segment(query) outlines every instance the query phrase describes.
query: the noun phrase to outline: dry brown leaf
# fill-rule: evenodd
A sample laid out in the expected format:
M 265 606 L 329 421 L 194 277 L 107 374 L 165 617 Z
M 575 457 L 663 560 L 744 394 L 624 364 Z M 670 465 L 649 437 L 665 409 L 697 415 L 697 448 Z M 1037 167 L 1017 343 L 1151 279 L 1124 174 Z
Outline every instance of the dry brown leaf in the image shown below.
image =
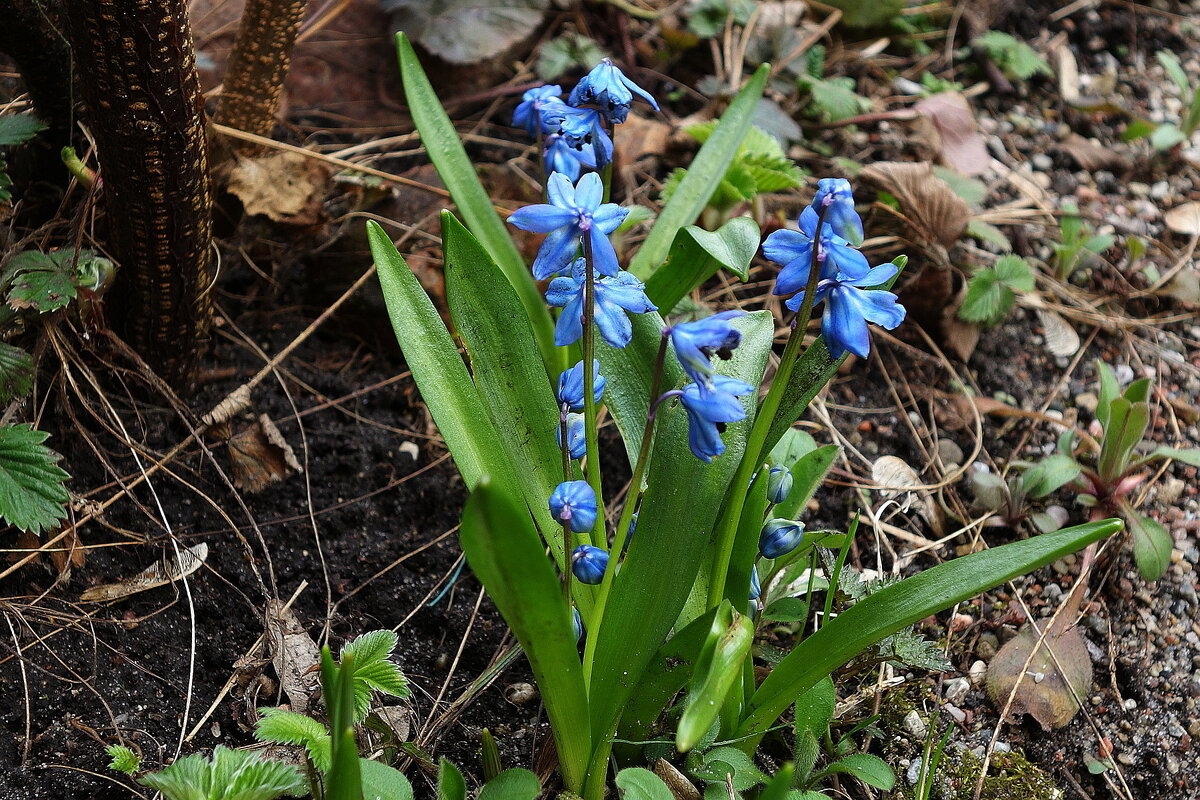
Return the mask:
M 1051 630 L 1023 673 L 1026 661 L 1037 645 L 1041 633 L 1032 625 L 1026 625 L 1015 637 L 1003 646 L 988 665 L 987 682 L 988 693 L 998 708 L 1003 708 L 1016 686 L 1012 707 L 1013 713 L 1029 713 L 1046 729 L 1061 728 L 1071 720 L 1080 708 L 1077 698 L 1085 697 L 1091 686 L 1092 662 L 1085 643 L 1077 628 L 1071 627 L 1061 634 Z
M 262 413 L 258 418 L 233 436 L 228 443 L 234 482 L 239 489 L 251 493 L 259 492 L 273 482 L 278 481 L 293 472 L 298 472 L 302 469 L 289 445 L 270 418 Z
M 320 658 L 320 650 L 292 610 L 275 598 L 267 602 L 266 613 L 266 624 L 272 662 L 284 692 L 288 698 L 292 711 L 303 714 L 307 710 L 319 684 L 319 671 L 315 668 Z
M 1057 145 L 1058 149 L 1070 156 L 1078 165 L 1081 169 L 1091 172 L 1101 170 L 1124 171 L 1130 168 L 1130 163 L 1120 151 L 1110 146 L 1102 145 L 1095 141 L 1087 139 L 1077 133 L 1072 133 Z
M 328 182 L 328 169 L 316 161 L 294 152 L 281 152 L 258 158 L 237 157 L 228 175 L 227 189 L 239 199 L 248 215 L 263 215 L 274 221 L 298 224 L 314 224 L 319 216 L 320 199 Z
M 1077 353 L 1081 345 L 1081 341 L 1078 333 L 1074 329 L 1061 315 L 1050 309 L 1037 309 L 1036 313 L 1043 328 L 1043 336 L 1045 345 L 1048 352 L 1057 357 L 1069 357 Z
M 914 498 L 917 502 L 917 510 L 936 532 L 941 530 L 941 520 L 937 507 L 918 474 L 906 461 L 896 456 L 886 455 L 877 459 L 872 466 L 872 482 L 876 484 L 881 495 L 886 498 L 892 498 L 902 494 L 907 495 L 900 500 L 902 508 L 907 506 Z
M 653 772 L 660 778 L 670 791 L 672 796 L 676 800 L 701 800 L 702 795 L 695 785 L 671 763 L 660 757 L 653 765 Z
M 166 585 L 194 573 L 202 565 L 208 554 L 208 545 L 203 542 L 179 551 L 179 558 L 176 562 L 173 551 L 169 552 L 163 561 L 156 563 L 129 579 L 116 583 L 96 586 L 84 591 L 80 596 L 80 602 L 105 602 Z
M 930 121 L 937 136 L 936 146 L 944 164 L 966 175 L 973 176 L 981 174 L 987 170 L 990 161 L 984 141 L 971 108 L 966 98 L 956 92 L 943 92 L 926 97 L 917 103 L 914 109 Z
M 1173 208 L 1165 213 L 1163 219 L 1168 228 L 1174 232 L 1187 235 L 1200 236 L 1200 202 L 1192 201 Z
M 1192 269 L 1186 269 L 1179 272 L 1164 286 L 1159 289 L 1156 294 L 1168 296 L 1187 304 L 1200 305 L 1200 271 Z
M 896 197 L 915 235 L 926 243 L 936 243 L 946 248 L 952 247 L 965 230 L 970 217 L 969 207 L 951 188 L 947 183 L 938 177 L 929 163 L 879 162 L 865 167 L 860 174 L 862 178 Z

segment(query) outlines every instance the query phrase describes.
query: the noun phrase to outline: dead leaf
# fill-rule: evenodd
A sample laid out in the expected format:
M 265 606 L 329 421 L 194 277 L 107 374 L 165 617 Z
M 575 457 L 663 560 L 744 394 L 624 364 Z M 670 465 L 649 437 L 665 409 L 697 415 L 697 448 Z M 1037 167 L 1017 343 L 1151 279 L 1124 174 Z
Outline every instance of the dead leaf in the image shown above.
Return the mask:
M 677 768 L 669 762 L 662 758 L 658 758 L 653 765 L 653 772 L 660 778 L 670 791 L 672 797 L 676 800 L 701 800 L 702 795 L 695 785 Z
M 320 200 L 327 186 L 329 174 L 326 167 L 314 160 L 293 152 L 279 152 L 263 157 L 236 157 L 227 179 L 227 189 L 241 201 L 247 215 L 263 215 L 274 221 L 302 225 L 315 224 L 320 215 Z
M 929 163 L 880 162 L 865 167 L 860 174 L 862 178 L 896 197 L 915 235 L 926 243 L 936 243 L 946 248 L 952 247 L 965 230 L 970 217 L 969 207 L 951 188 L 947 183 L 938 177 Z
M 1086 644 L 1077 629 L 1072 627 L 1059 634 L 1051 630 L 1023 673 L 1025 664 L 1041 635 L 1035 625 L 1026 625 L 1014 638 L 1004 645 L 988 665 L 987 682 L 988 693 L 998 708 L 1002 709 L 1017 686 L 1011 709 L 1013 713 L 1029 713 L 1046 729 L 1062 728 L 1071 720 L 1079 709 L 1078 698 L 1085 697 L 1091 686 L 1092 664 Z
M 1036 313 L 1043 328 L 1043 336 L 1045 345 L 1048 352 L 1057 357 L 1069 357 L 1077 353 L 1081 345 L 1081 341 L 1078 333 L 1074 329 L 1061 315 L 1050 309 L 1036 309 Z
M 976 348 L 981 335 L 981 328 L 976 324 L 964 321 L 958 315 L 967 291 L 967 282 L 963 281 L 954 299 L 943 306 L 939 326 L 945 344 L 963 361 L 968 361 Z
M 272 662 L 283 690 L 289 701 L 292 711 L 303 714 L 308 708 L 319 685 L 319 671 L 315 668 L 320 658 L 320 650 L 292 610 L 279 600 L 273 599 L 268 601 L 266 609 L 266 624 Z
M 105 602 L 166 585 L 194 573 L 204 562 L 208 553 L 208 544 L 201 542 L 193 546 L 179 551 L 179 557 L 177 562 L 173 550 L 168 552 L 164 560 L 152 565 L 133 577 L 118 583 L 95 586 L 83 592 L 80 596 L 80 602 Z
M 263 414 L 228 440 L 234 483 L 239 489 L 251 493 L 259 492 L 273 482 L 280 480 L 293 472 L 298 472 L 302 469 L 292 449 L 269 417 Z
M 73 527 L 63 539 L 58 542 L 49 552 L 50 560 L 59 573 L 58 580 L 62 582 L 69 581 L 72 567 L 82 567 L 85 562 L 85 551 L 75 529 Z
M 1187 235 L 1200 236 L 1200 202 L 1192 201 L 1176 207 L 1166 212 L 1163 218 L 1168 228 L 1174 232 Z
M 904 460 L 896 456 L 886 455 L 877 459 L 872 466 L 872 482 L 876 484 L 881 495 L 886 498 L 891 498 L 906 495 L 899 501 L 902 509 L 906 509 L 913 499 L 917 500 L 917 510 L 921 515 L 939 535 L 942 527 L 941 520 L 937 507 L 917 472 Z
M 1057 145 L 1058 149 L 1070 156 L 1081 169 L 1091 172 L 1100 170 L 1121 171 L 1128 170 L 1131 165 L 1128 159 L 1118 150 L 1111 146 L 1102 145 L 1095 141 L 1087 139 L 1077 133 L 1072 133 Z
M 984 140 L 967 99 L 957 92 L 941 92 L 927 97 L 916 103 L 915 110 L 930 121 L 937 136 L 936 146 L 945 165 L 969 176 L 979 175 L 987 170 L 990 162 Z
M 1173 276 L 1169 282 L 1155 293 L 1171 297 L 1183 303 L 1195 305 L 1200 304 L 1200 271 L 1192 269 L 1184 269 Z

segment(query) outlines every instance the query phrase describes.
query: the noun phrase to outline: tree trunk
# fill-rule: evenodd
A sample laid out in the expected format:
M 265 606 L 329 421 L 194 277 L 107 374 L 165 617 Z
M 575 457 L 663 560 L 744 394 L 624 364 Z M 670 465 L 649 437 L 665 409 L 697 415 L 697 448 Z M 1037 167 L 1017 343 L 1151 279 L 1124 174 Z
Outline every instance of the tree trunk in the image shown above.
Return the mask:
M 67 25 L 90 129 L 96 141 L 110 247 L 119 264 L 117 283 L 109 294 L 113 321 L 128 343 L 168 382 L 184 391 L 190 387 L 209 318 L 212 250 L 210 185 L 208 176 L 203 106 L 185 0 L 73 0 Z
M 228 64 L 215 119 L 218 123 L 263 136 L 271 134 L 297 34 L 305 14 L 307 0 L 247 0 Z M 254 146 L 243 142 L 234 143 L 234 149 L 242 153 L 253 152 Z

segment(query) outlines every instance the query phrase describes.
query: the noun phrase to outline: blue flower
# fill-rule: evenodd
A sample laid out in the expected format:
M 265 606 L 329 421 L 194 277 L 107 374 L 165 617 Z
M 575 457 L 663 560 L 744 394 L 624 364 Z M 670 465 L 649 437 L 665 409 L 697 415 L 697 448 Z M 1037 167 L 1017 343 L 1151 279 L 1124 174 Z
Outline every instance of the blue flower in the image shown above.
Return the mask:
M 793 487 L 793 476 L 789 470 L 779 465 L 771 468 L 768 474 L 767 493 L 767 498 L 770 503 L 775 504 L 782 503 L 787 497 Z
M 567 407 L 569 411 L 579 412 L 583 410 L 585 403 L 583 362 L 579 361 L 571 368 L 562 372 L 559 377 L 557 395 L 558 403 Z M 600 373 L 600 365 L 598 360 L 593 360 L 593 387 L 594 401 L 599 404 L 607 381 Z
M 567 144 L 576 149 L 581 149 L 590 145 L 594 150 L 594 157 L 598 164 L 602 166 L 612 161 L 613 143 L 606 129 L 603 115 L 594 109 L 566 106 L 557 131 L 563 136 Z
M 717 374 L 711 378 L 712 388 L 706 388 L 694 382 L 684 387 L 681 398 L 689 423 L 689 446 L 694 455 L 707 463 L 726 450 L 721 437 L 726 424 L 744 419 L 746 413 L 738 397 L 755 391 L 753 386 L 740 380 Z
M 646 297 L 644 284 L 630 273 L 622 271 L 612 278 L 602 277 L 596 279 L 594 285 L 595 304 L 594 319 L 605 342 L 616 348 L 624 348 L 632 338 L 632 326 L 624 312 L 641 313 L 656 310 L 656 306 Z M 582 334 L 582 319 L 586 273 L 584 259 L 580 258 L 573 264 L 571 276 L 556 277 L 546 290 L 546 300 L 549 305 L 563 308 L 555 327 L 555 344 L 563 347 L 578 341 Z
M 752 568 L 751 573 L 751 578 L 749 595 L 749 599 L 752 601 L 757 600 L 761 595 L 761 583 L 756 569 Z
M 558 129 L 565 112 L 562 110 L 570 107 L 560 99 L 562 91 L 560 85 L 545 85 L 528 90 L 524 93 L 521 102 L 513 112 L 513 125 L 525 129 L 531 137 L 536 137 L 540 126 L 544 134 Z
M 563 173 L 553 173 L 546 184 L 550 203 L 529 205 L 512 214 L 507 220 L 516 227 L 533 232 L 550 234 L 542 244 L 532 267 L 535 279 L 542 280 L 562 271 L 572 261 L 582 237 L 588 237 L 594 258 L 594 268 L 599 274 L 612 276 L 618 272 L 617 255 L 607 235 L 617 229 L 629 211 L 613 203 L 602 203 L 603 183 L 598 173 L 590 172 L 581 177 L 575 186 Z
M 595 493 L 586 481 L 564 481 L 557 486 L 550 497 L 548 503 L 552 516 L 576 533 L 591 530 L 595 523 L 597 515 L 597 503 Z
M 777 295 L 787 295 L 804 290 L 807 284 L 812 263 L 812 248 L 818 221 L 818 213 L 810 205 L 801 214 L 799 220 L 800 231 L 781 229 L 769 235 L 763 245 L 763 253 L 769 260 L 783 265 L 778 275 L 773 293 Z M 821 279 L 833 279 L 839 272 L 855 279 L 864 275 L 871 269 L 867 259 L 844 239 L 834 233 L 831 225 L 823 223 L 818 258 Z
M 659 107 L 654 98 L 625 76 L 619 68 L 608 58 L 604 58 L 572 90 L 568 102 L 573 106 L 590 103 L 601 106 L 610 122 L 620 123 L 625 122 L 634 93 L 640 96 L 658 112 Z
M 597 166 L 594 151 L 591 144 L 585 144 L 580 148 L 571 147 L 560 133 L 550 133 L 545 140 L 544 160 L 546 173 L 551 174 L 557 172 L 565 175 L 572 181 L 577 181 L 585 166 L 594 170 Z
M 572 606 L 572 625 L 576 641 L 578 641 L 582 636 L 584 632 L 584 627 L 581 615 L 577 607 Z
M 670 335 L 678 359 L 690 378 L 710 389 L 713 370 L 710 360 L 714 354 L 723 360 L 728 360 L 741 341 L 742 334 L 730 324 L 729 320 L 746 315 L 745 311 L 731 310 L 715 314 L 697 321 L 677 324 L 671 327 Z
M 798 546 L 803 540 L 804 524 L 796 521 L 776 518 L 765 523 L 760 533 L 759 550 L 763 557 L 771 559 L 780 557 L 790 552 Z
M 567 415 L 566 424 L 567 433 L 568 453 L 572 459 L 581 459 L 586 453 L 586 440 L 584 424 L 585 420 L 582 414 L 572 413 Z M 562 429 L 561 424 L 556 430 L 556 436 L 559 448 L 563 447 L 562 436 Z
M 824 178 L 818 181 L 818 189 L 814 197 L 812 206 L 818 209 L 826 207 L 825 220 L 835 234 L 854 246 L 862 245 L 864 237 L 862 221 L 855 209 L 852 190 L 849 182 L 845 179 Z
M 609 553 L 601 548 L 589 545 L 581 545 L 574 550 L 571 556 L 572 572 L 581 583 L 592 585 L 596 585 L 601 583 L 609 561 Z
M 899 272 L 894 264 L 888 263 L 875 268 L 856 280 L 841 275 L 832 280 L 822 280 L 817 287 L 815 304 L 827 299 L 828 303 L 822 317 L 822 334 L 832 357 L 837 358 L 847 351 L 866 358 L 870 349 L 870 340 L 867 322 L 873 322 L 889 330 L 898 326 L 905 318 L 905 308 L 898 304 L 896 295 L 888 291 L 863 289 L 882 284 L 890 280 Z M 795 312 L 803 302 L 804 291 L 786 301 L 787 307 Z

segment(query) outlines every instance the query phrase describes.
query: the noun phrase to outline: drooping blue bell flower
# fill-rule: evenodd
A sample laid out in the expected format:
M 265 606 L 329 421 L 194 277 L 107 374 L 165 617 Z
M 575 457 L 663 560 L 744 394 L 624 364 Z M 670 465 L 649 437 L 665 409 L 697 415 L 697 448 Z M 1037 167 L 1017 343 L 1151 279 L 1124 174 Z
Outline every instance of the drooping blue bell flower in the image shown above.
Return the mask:
M 585 420 L 583 414 L 571 413 L 567 415 L 566 422 L 568 453 L 571 459 L 581 459 L 586 453 Z M 559 447 L 563 447 L 562 436 L 562 425 L 556 428 L 556 439 Z
M 776 518 L 765 523 L 760 532 L 759 550 L 763 557 L 771 559 L 778 558 L 790 552 L 798 546 L 803 540 L 804 524 L 798 521 Z
M 555 132 L 548 135 L 545 140 L 544 158 L 546 174 L 561 173 L 567 176 L 571 181 L 576 181 L 582 173 L 584 167 L 596 169 L 597 165 L 593 148 L 591 144 L 585 144 L 580 148 L 571 147 L 560 133 Z
M 752 568 L 751 571 L 751 578 L 749 595 L 749 599 L 753 601 L 757 600 L 761 595 L 761 583 L 756 569 Z
M 589 146 L 593 148 L 595 160 L 600 167 L 612 162 L 613 142 L 606 129 L 604 116 L 597 109 L 565 107 L 557 132 L 561 134 L 568 145 L 577 149 Z
M 730 324 L 729 320 L 746 315 L 745 311 L 729 310 L 693 322 L 681 323 L 672 326 L 670 334 L 677 358 L 690 377 L 707 388 L 711 387 L 713 369 L 710 358 L 715 355 L 724 360 L 728 360 L 741 341 L 742 333 Z
M 894 264 L 889 263 L 874 268 L 861 278 L 851 279 L 841 275 L 832 280 L 823 280 L 818 284 L 814 304 L 826 300 L 828 304 L 822 315 L 822 334 L 832 357 L 837 359 L 847 351 L 865 358 L 870 352 L 870 338 L 867 323 L 872 322 L 892 331 L 905 319 L 906 309 L 898 304 L 896 295 L 891 292 L 866 288 L 880 285 L 892 279 L 899 271 Z M 787 307 L 795 312 L 803 302 L 804 291 L 786 301 Z
M 609 554 L 604 549 L 590 545 L 581 545 L 573 551 L 571 558 L 571 566 L 573 575 L 583 584 L 596 585 L 601 583 L 609 561 Z
M 561 110 L 569 107 L 561 98 L 562 90 L 559 85 L 545 85 L 525 91 L 522 97 L 522 102 L 515 108 L 513 116 L 513 126 L 524 128 L 530 137 L 536 137 L 540 126 L 544 134 L 558 130 L 565 112 Z
M 557 393 L 557 399 L 560 405 L 566 406 L 569 411 L 578 412 L 583 411 L 585 403 L 583 362 L 579 361 L 572 367 L 562 372 L 559 377 Z M 606 380 L 600 373 L 600 365 L 598 360 L 593 360 L 593 387 L 594 403 L 600 403 L 606 384 Z
M 865 238 L 861 219 L 855 209 L 851 184 L 845 179 L 826 178 L 818 181 L 818 188 L 811 205 L 818 210 L 825 207 L 825 221 L 835 234 L 854 246 L 860 246 Z
M 660 108 L 653 97 L 624 75 L 622 71 L 608 58 L 604 58 L 573 89 L 568 99 L 570 105 L 594 104 L 600 106 L 611 123 L 620 123 L 625 122 L 634 93 L 644 99 L 656 112 Z
M 562 271 L 572 260 L 583 237 L 587 237 L 594 259 L 594 269 L 600 275 L 615 276 L 619 268 L 616 253 L 608 237 L 624 220 L 629 210 L 614 203 L 603 203 L 603 181 L 597 173 L 590 172 L 581 176 L 575 186 L 563 173 L 552 173 L 547 182 L 547 190 L 550 203 L 525 206 L 509 217 L 508 221 L 516 227 L 532 232 L 549 234 L 542 244 L 532 267 L 535 279 L 542 280 Z
M 630 273 L 621 270 L 615 277 L 598 277 L 594 283 L 594 318 L 601 336 L 611 347 L 624 348 L 632 338 L 632 326 L 625 313 L 644 313 L 658 309 L 645 294 L 645 285 Z M 555 326 L 555 345 L 564 346 L 577 342 L 582 335 L 583 308 L 586 277 L 585 261 L 581 257 L 573 264 L 571 276 L 559 276 L 550 283 L 545 295 L 548 305 L 564 308 Z
M 684 387 L 681 398 L 689 423 L 689 447 L 695 456 L 706 462 L 710 462 L 726 450 L 721 437 L 726 424 L 744 419 L 747 413 L 737 398 L 755 391 L 755 387 L 743 381 L 723 375 L 711 376 L 712 388 L 706 388 L 694 382 Z
M 585 481 L 564 481 L 557 486 L 549 498 L 548 505 L 553 518 L 559 521 L 576 533 L 591 530 L 595 523 L 597 515 L 597 500 L 592 487 Z
M 793 477 L 789 469 L 781 466 L 774 466 L 769 471 L 767 479 L 767 498 L 770 503 L 775 504 L 782 503 L 787 497 L 793 487 Z
M 781 229 L 769 235 L 763 245 L 763 254 L 770 260 L 781 265 L 773 293 L 777 295 L 788 295 L 806 289 L 812 264 L 812 249 L 818 221 L 817 212 L 809 205 L 801 214 L 799 220 L 800 231 Z M 869 273 L 870 266 L 865 256 L 836 234 L 827 220 L 822 226 L 817 260 L 820 270 L 820 279 L 831 279 L 840 273 L 856 279 Z

